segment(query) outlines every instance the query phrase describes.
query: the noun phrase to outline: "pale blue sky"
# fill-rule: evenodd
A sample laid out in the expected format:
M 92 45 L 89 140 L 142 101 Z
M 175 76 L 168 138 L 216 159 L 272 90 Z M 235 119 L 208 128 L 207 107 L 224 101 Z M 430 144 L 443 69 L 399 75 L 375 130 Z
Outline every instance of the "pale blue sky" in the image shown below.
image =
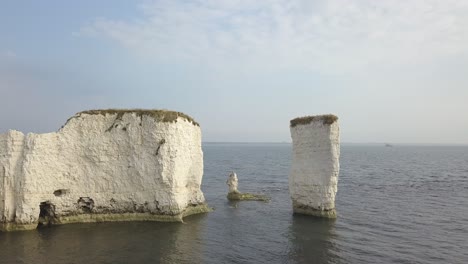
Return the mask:
M 0 133 L 13 129 L 29 132 L 49 132 L 57 130 L 68 117 L 81 110 L 99 108 L 162 108 L 186 112 L 201 123 L 204 141 L 260 141 L 273 142 L 290 141 L 289 120 L 302 115 L 333 113 L 340 117 L 342 142 L 433 143 L 468 143 L 468 6 L 468 1 L 460 0 L 366 1 L 362 0 L 298 1 L 280 0 L 250 1 L 246 0 L 168 1 L 33 1 L 9 0 L 0 2 Z

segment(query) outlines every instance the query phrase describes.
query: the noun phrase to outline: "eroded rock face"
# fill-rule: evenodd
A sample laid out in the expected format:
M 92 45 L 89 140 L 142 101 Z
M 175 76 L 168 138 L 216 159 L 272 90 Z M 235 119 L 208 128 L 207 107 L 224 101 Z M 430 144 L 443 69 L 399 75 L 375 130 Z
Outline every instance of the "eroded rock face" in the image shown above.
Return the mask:
M 289 177 L 289 188 L 291 197 L 293 204 L 293 211 L 297 213 L 332 218 L 336 218 L 335 201 L 339 171 L 339 161 L 340 149 L 338 117 L 331 115 L 321 115 L 292 119 L 290 128 L 293 146 L 293 155 L 292 168 Z
M 81 112 L 70 119 L 58 132 L 43 134 L 24 134 L 15 130 L 0 135 L 0 229 L 7 230 L 36 228 L 40 220 L 49 224 L 75 222 L 140 220 L 181 221 L 182 217 L 189 214 L 209 211 L 200 188 L 203 171 L 203 158 L 200 127 L 189 117 L 181 113 L 168 111 L 136 110 L 103 110 Z

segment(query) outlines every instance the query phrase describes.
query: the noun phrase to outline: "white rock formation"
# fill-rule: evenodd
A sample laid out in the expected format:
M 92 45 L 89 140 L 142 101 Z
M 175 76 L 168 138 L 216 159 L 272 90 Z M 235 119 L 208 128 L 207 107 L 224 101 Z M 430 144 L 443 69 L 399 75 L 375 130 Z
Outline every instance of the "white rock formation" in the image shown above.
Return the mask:
M 229 176 L 227 181 L 226 182 L 226 183 L 229 187 L 229 193 L 238 193 L 238 181 L 237 174 L 234 172 L 232 172 Z
M 183 113 L 159 110 L 97 110 L 81 112 L 69 119 L 65 125 L 58 132 L 43 134 L 24 134 L 15 130 L 0 135 L 0 230 L 33 229 L 40 223 L 48 224 L 78 222 L 142 220 L 182 221 L 182 217 L 190 214 L 208 211 L 203 194 L 200 189 L 203 171 L 203 155 L 201 147 L 201 130 L 197 123 Z
M 338 118 L 333 115 L 322 115 L 320 116 L 311 116 L 298 118 L 291 120 L 290 128 L 293 145 L 293 156 L 292 167 L 289 178 L 289 188 L 294 212 L 297 213 L 332 218 L 336 218 L 335 203 L 335 196 L 337 192 L 337 186 L 339 170 L 339 160 L 340 150 Z

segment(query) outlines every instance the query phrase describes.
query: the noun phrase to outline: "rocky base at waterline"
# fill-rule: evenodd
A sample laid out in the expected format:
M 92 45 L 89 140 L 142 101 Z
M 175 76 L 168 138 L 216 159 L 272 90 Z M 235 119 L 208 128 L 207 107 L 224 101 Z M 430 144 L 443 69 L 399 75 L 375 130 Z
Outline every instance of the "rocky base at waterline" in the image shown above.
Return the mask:
M 75 114 L 58 132 L 42 134 L 26 134 L 12 130 L 4 134 L 0 134 L 0 230 L 20 230 L 33 229 L 40 225 L 50 225 L 83 222 L 126 221 L 182 221 L 183 217 L 193 214 L 211 211 L 205 202 L 204 196 L 200 188 L 203 172 L 203 153 L 201 147 L 201 131 L 199 125 L 191 117 L 179 112 L 163 110 L 125 110 L 111 109 L 86 111 Z
M 50 226 L 77 223 L 88 223 L 111 222 L 147 221 L 168 222 L 184 222 L 182 218 L 196 214 L 212 212 L 213 208 L 209 207 L 206 203 L 204 204 L 194 205 L 187 208 L 182 213 L 175 215 L 163 215 L 151 213 L 132 212 L 122 213 L 92 213 L 86 214 L 64 215 L 52 217 L 48 216 L 43 219 L 39 219 L 37 224 L 31 224 L 4 223 L 0 224 L 0 231 L 12 231 L 31 230 L 43 226 Z
M 270 201 L 270 198 L 269 197 L 265 195 L 248 193 L 235 192 L 231 192 L 227 194 L 227 199 L 231 201 L 262 201 L 266 202 Z
M 337 217 L 335 208 L 326 210 L 324 208 L 323 210 L 315 208 L 310 206 L 298 204 L 293 202 L 293 212 L 296 214 L 308 215 L 313 216 L 333 219 Z

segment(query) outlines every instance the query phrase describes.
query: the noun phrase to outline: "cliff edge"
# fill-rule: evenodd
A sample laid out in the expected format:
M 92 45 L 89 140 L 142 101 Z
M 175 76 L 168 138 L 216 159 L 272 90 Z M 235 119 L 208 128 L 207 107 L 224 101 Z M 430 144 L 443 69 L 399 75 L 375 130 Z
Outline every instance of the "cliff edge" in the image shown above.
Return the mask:
M 12 230 L 33 229 L 40 225 L 62 224 L 76 222 L 122 221 L 136 220 L 151 221 L 182 221 L 182 217 L 192 214 L 209 211 L 200 187 L 203 173 L 203 155 L 201 147 L 201 131 L 199 125 L 191 117 L 179 112 L 160 110 L 110 110 L 94 110 L 81 112 L 70 118 L 58 132 L 42 134 L 26 134 L 11 130 L 4 134 L 0 134 L 0 230 Z

